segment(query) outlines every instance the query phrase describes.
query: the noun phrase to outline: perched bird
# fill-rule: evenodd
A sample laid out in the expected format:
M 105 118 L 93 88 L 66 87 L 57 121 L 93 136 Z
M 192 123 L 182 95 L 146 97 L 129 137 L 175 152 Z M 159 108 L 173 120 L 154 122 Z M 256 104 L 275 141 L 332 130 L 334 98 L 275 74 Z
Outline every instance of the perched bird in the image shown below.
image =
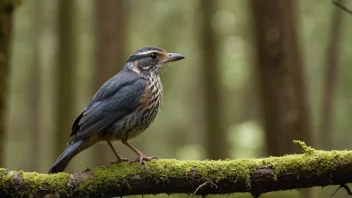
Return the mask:
M 117 74 L 104 83 L 93 97 L 88 105 L 76 119 L 73 124 L 70 136 L 71 138 L 66 149 L 52 166 L 48 173 L 62 172 L 73 157 L 84 150 L 96 143 L 106 141 L 116 157 L 118 163 L 126 160 L 119 155 L 114 148 L 111 142 L 117 140 L 121 141 L 138 155 L 137 161 L 142 165 L 145 161 L 149 161 L 157 157 L 148 157 L 131 145 L 128 140 L 139 135 L 148 128 L 155 118 L 162 102 L 163 87 L 159 77 L 161 70 L 165 68 L 168 63 L 180 60 L 185 57 L 180 54 L 167 52 L 163 49 L 155 47 L 145 47 L 138 50 L 129 57 L 123 69 Z

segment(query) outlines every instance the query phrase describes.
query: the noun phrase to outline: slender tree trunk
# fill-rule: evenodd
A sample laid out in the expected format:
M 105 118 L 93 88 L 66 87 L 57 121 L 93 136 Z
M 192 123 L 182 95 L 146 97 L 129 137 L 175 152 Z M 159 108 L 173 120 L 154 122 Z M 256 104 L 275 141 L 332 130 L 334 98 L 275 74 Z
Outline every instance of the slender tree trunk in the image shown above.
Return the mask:
M 262 105 L 264 116 L 264 124 L 266 135 L 266 140 L 268 151 L 268 155 L 280 155 L 298 152 L 295 146 L 291 144 L 292 140 L 298 139 L 309 143 L 311 140 L 309 110 L 306 93 L 306 89 L 303 74 L 303 63 L 300 52 L 297 31 L 295 7 L 296 0 L 252 0 L 250 4 L 252 8 L 253 12 L 257 54 L 257 62 L 256 66 L 259 73 L 259 84 L 261 89 L 262 101 Z
M 221 95 L 220 86 L 220 75 L 219 66 L 216 34 L 211 26 L 211 19 L 216 10 L 216 1 L 201 1 L 201 9 L 202 11 L 200 32 L 201 56 L 201 62 L 203 74 L 203 88 L 205 109 L 206 139 L 206 149 L 208 152 L 208 158 L 213 159 L 225 159 L 228 155 L 228 148 L 226 140 L 226 132 L 223 128 L 221 114 L 222 116 L 221 110 L 222 108 L 220 99 Z
M 9 69 L 10 49 L 12 30 L 12 17 L 13 11 L 15 7 L 16 1 L 0 0 L 0 59 L 0 167 L 4 165 L 4 159 L 5 135 L 6 123 L 5 125 L 6 117 L 5 115 L 6 113 L 7 96 L 8 90 L 8 77 Z
M 40 41 L 40 36 L 42 31 L 41 26 L 42 28 L 41 18 L 42 20 L 42 0 L 35 0 L 31 6 L 32 11 L 31 24 L 32 24 L 31 33 L 32 58 L 32 62 L 30 66 L 30 71 L 28 75 L 29 81 L 27 89 L 28 100 L 27 101 L 28 104 L 27 117 L 29 121 L 28 131 L 27 132 L 31 134 L 31 150 L 32 155 L 30 157 L 30 170 L 38 170 L 40 161 L 39 157 L 40 155 L 40 119 L 40 93 L 41 75 L 40 58 L 40 47 L 39 49 Z
M 124 55 L 125 41 L 125 25 L 126 19 L 124 1 L 116 0 L 118 1 L 108 0 L 96 0 L 97 8 L 97 56 L 98 54 L 96 65 L 96 90 L 106 81 L 124 67 Z M 111 153 L 110 148 L 107 146 L 98 145 L 95 151 L 95 160 L 102 161 L 100 162 L 106 163 L 107 158 L 106 153 Z
M 56 112 L 57 114 L 55 141 L 56 146 L 55 153 L 56 153 L 55 158 L 59 156 L 66 146 L 66 142 L 68 141 L 68 136 L 71 130 L 71 125 L 73 122 L 74 118 L 73 114 L 74 110 L 74 88 L 73 84 L 74 80 L 74 64 L 75 50 L 73 18 L 73 8 L 74 4 L 72 0 L 60 0 L 58 9 L 59 15 L 58 14 L 59 40 L 58 65 L 57 66 L 57 94 L 56 98 L 57 102 L 56 106 L 57 108 Z
M 332 149 L 332 131 L 331 131 L 333 123 L 334 104 L 335 92 L 337 84 L 338 76 L 339 55 L 340 51 L 340 40 L 342 31 L 343 15 L 342 10 L 338 9 L 334 9 L 333 17 L 331 25 L 330 39 L 327 51 L 325 63 L 326 63 L 325 78 L 323 83 L 324 87 L 323 86 L 322 107 L 321 119 L 320 139 L 320 147 L 324 149 Z

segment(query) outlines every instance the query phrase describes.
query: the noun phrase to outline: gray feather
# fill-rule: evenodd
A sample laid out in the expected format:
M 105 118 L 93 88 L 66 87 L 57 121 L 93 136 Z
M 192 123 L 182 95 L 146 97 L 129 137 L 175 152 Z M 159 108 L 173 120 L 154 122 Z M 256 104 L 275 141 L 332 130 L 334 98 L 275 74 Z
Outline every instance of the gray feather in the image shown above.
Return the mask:
M 147 85 L 146 80 L 140 77 L 135 73 L 127 71 L 122 71 L 110 79 L 98 90 L 85 110 L 75 121 L 72 128 L 71 136 L 74 136 L 69 143 L 73 143 L 84 139 L 92 134 L 102 130 L 112 124 L 118 121 L 131 112 L 136 109 Z

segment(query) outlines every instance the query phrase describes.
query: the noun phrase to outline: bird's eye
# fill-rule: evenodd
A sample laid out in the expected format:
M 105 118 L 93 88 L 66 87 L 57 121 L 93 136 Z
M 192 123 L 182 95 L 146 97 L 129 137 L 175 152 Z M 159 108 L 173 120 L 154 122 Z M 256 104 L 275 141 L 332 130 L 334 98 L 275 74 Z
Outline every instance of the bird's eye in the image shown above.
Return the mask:
M 150 56 L 152 59 L 156 59 L 157 58 L 157 54 L 155 53 L 151 53 Z

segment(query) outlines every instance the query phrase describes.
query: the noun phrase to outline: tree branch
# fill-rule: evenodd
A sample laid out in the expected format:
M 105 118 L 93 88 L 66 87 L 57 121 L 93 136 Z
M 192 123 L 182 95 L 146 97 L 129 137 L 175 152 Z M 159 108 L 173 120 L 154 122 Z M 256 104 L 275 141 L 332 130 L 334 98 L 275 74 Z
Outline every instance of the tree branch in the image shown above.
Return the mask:
M 136 195 L 165 193 L 169 194 L 176 193 L 182 193 L 202 195 L 213 194 L 224 194 L 240 192 L 248 192 L 257 197 L 263 193 L 274 191 L 332 185 L 340 185 L 344 188 L 346 183 L 352 182 L 352 151 L 325 151 L 315 150 L 301 142 L 297 142 L 304 154 L 290 155 L 257 159 L 244 159 L 217 161 L 188 161 L 166 160 L 156 160 L 148 163 L 146 168 L 142 168 L 137 164 L 122 163 L 106 167 L 98 167 L 93 170 L 87 170 L 80 173 L 62 173 L 49 175 L 32 172 L 14 171 L 9 171 L 5 169 L 0 169 L 0 197 L 19 197 L 31 195 L 43 197 L 48 194 L 63 197 L 102 197 Z

